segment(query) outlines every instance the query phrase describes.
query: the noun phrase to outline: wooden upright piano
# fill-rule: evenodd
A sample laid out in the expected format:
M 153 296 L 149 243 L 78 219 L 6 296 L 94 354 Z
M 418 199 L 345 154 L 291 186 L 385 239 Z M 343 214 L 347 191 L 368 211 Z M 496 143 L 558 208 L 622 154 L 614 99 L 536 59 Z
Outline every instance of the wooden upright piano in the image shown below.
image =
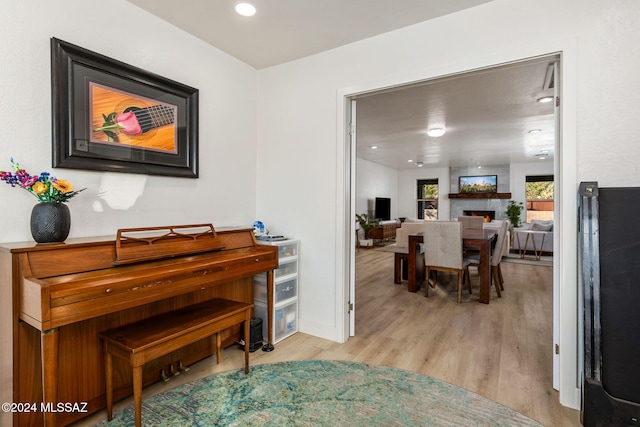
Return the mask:
M 13 413 L 13 425 L 66 425 L 106 407 L 103 351 L 98 336 L 99 332 L 207 300 L 221 297 L 232 300 L 253 303 L 253 275 L 266 273 L 269 290 L 273 291 L 273 272 L 278 266 L 277 248 L 257 244 L 252 229 L 215 230 L 210 224 L 119 230 L 115 238 L 73 239 L 61 244 L 8 244 L 0 246 L 0 268 L 8 268 L 11 273 L 0 274 L 0 290 L 11 289 L 12 301 L 1 301 L 1 310 L 12 310 L 13 379 L 13 401 L 34 405 L 27 411 Z M 187 366 L 214 353 L 211 339 L 204 339 L 144 365 L 143 385 L 159 381 L 161 371 L 170 372 L 170 367 Z M 130 367 L 123 363 L 114 365 L 114 401 L 131 393 Z M 222 335 L 223 348 L 239 340 L 239 327 L 226 330 Z

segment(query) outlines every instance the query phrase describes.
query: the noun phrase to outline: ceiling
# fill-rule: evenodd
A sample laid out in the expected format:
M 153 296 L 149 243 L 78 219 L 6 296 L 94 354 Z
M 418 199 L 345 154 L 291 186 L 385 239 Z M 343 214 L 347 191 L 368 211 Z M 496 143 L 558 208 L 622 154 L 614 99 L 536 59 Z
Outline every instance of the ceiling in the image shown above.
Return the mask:
M 553 69 L 550 65 L 556 57 L 546 57 L 434 80 L 358 98 L 356 109 L 357 139 L 357 157 L 400 170 L 415 169 L 420 161 L 424 167 L 477 167 L 515 163 L 553 162 L 555 143 L 555 120 L 553 103 L 537 103 L 538 98 L 554 94 L 553 89 L 548 88 Z M 434 127 L 444 128 L 447 132 L 441 137 L 429 137 L 426 129 Z M 534 129 L 540 132 L 529 133 Z
M 544 89 L 549 64 L 555 58 L 543 58 L 439 79 L 408 87 L 360 97 L 357 101 L 357 156 L 398 170 L 416 168 L 419 161 L 426 167 L 456 167 L 528 162 L 553 161 L 554 147 L 554 118 L 552 105 L 536 103 L 536 98 L 554 91 Z M 410 0 L 250 0 L 257 8 L 256 15 L 248 18 L 237 15 L 233 10 L 236 0 L 127 0 L 132 3 L 257 69 L 273 66 L 485 3 L 491 0 Z M 426 136 L 427 127 L 446 127 L 447 133 L 439 139 Z M 538 134 L 528 134 L 530 129 L 541 129 Z M 547 155 L 545 160 L 538 160 L 543 151 Z
M 397 1 L 383 0 L 247 0 L 258 9 L 254 17 L 243 17 L 235 13 L 234 6 L 239 0 L 127 0 L 132 3 L 258 69 L 280 64 L 348 44 L 357 41 L 489 2 L 491 0 L 401 0 Z

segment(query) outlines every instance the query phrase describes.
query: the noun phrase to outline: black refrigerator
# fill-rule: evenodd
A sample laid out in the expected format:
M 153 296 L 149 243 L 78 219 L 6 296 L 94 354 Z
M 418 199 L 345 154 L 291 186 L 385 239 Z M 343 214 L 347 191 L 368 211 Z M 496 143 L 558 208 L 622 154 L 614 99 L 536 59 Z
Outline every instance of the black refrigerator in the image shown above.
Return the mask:
M 584 331 L 582 338 L 583 380 L 581 415 L 583 425 L 587 427 L 602 426 L 640 426 L 640 188 L 599 188 L 597 182 L 582 182 L 579 191 L 579 261 Z

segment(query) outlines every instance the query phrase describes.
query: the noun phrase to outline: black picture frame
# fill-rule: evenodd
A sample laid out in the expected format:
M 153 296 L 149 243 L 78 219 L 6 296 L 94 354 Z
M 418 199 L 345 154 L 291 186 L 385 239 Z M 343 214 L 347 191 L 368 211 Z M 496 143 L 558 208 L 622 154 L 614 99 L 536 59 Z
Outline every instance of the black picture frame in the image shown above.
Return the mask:
M 497 193 L 497 175 L 480 175 L 478 176 L 459 176 L 459 193 L 463 194 L 482 193 Z
M 52 164 L 54 168 L 64 168 L 194 178 L 199 176 L 198 145 L 198 89 L 193 88 L 55 38 L 51 38 L 52 104 Z M 122 125 L 127 117 L 140 126 Z M 166 116 L 161 121 L 155 116 Z

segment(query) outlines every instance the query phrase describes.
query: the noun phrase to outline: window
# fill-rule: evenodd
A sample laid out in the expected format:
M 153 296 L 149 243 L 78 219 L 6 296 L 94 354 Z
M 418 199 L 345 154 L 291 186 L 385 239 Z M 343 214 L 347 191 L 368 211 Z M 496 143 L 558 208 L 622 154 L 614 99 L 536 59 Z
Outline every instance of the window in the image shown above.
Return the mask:
M 529 223 L 533 220 L 554 220 L 554 175 L 544 175 L 542 176 L 526 176 L 526 198 L 527 202 L 526 211 L 526 222 Z
M 423 179 L 421 180 L 417 180 L 417 218 L 428 220 L 438 220 L 438 179 Z

